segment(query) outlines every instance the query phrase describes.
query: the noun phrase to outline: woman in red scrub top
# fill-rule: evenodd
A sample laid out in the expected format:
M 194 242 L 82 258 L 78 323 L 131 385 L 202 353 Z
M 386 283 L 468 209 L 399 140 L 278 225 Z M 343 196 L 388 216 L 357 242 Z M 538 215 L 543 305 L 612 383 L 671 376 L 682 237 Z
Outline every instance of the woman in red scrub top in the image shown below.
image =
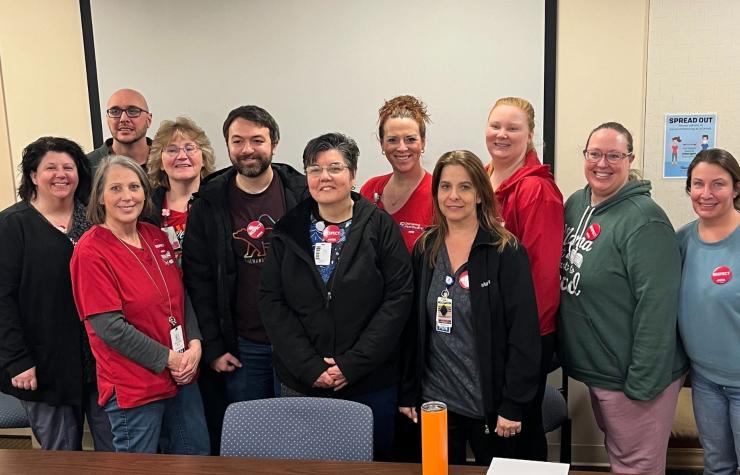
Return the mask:
M 191 312 L 186 312 L 181 275 L 168 239 L 159 228 L 138 220 L 150 210 L 150 187 L 142 168 L 128 157 L 110 156 L 101 162 L 96 172 L 87 215 L 93 226 L 79 241 L 71 261 L 72 286 L 78 313 L 84 322 L 97 363 L 99 402 L 110 418 L 116 452 L 156 452 L 159 443 L 162 452 L 184 454 L 209 454 L 209 445 L 202 404 L 197 385 L 193 384 L 201 354 L 200 334 Z

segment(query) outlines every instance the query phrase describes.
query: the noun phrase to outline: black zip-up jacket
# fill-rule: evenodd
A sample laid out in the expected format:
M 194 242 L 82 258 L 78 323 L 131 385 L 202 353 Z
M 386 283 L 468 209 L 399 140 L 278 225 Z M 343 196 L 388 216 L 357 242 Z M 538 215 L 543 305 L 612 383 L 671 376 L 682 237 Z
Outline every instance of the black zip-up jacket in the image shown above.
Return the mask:
M 509 245 L 499 254 L 495 238 L 480 227 L 471 249 L 468 261 L 469 284 L 475 339 L 472 343 L 479 358 L 481 385 L 487 424 L 492 428 L 496 426 L 497 414 L 511 421 L 521 421 L 526 405 L 533 400 L 538 386 L 541 345 L 536 302 L 528 258 L 523 246 L 514 247 Z M 433 272 L 426 254 L 420 254 L 418 243 L 413 256 L 415 287 L 413 315 L 404 333 L 404 376 L 399 405 L 403 407 L 417 406 L 421 401 L 421 376 L 424 369 L 429 333 L 433 331 L 427 321 L 426 300 Z
M 234 167 L 229 167 L 208 176 L 201 184 L 199 191 L 193 195 L 183 246 L 183 279 L 197 316 L 203 339 L 203 358 L 209 364 L 227 352 L 238 356 L 238 346 L 234 318 L 234 305 L 237 288 L 237 264 L 231 245 L 232 225 L 228 195 L 228 188 L 233 181 L 236 171 Z M 286 213 L 307 196 L 306 177 L 287 164 L 272 163 L 271 167 L 279 176 L 283 184 Z
M 355 193 L 351 193 L 354 204 L 352 222 L 342 251 L 331 278 L 325 285 L 315 266 L 309 234 L 310 216 L 318 207 L 312 197 L 301 203 L 278 222 L 273 231 L 271 250 L 261 274 L 260 311 L 264 325 L 274 349 L 273 359 L 281 381 L 289 387 L 304 394 L 339 397 L 370 392 L 397 385 L 400 379 L 400 337 L 408 319 L 413 291 L 410 259 L 398 227 L 389 215 Z M 312 388 L 312 384 L 328 367 L 323 357 L 333 357 L 348 381 L 348 386 L 339 391 Z

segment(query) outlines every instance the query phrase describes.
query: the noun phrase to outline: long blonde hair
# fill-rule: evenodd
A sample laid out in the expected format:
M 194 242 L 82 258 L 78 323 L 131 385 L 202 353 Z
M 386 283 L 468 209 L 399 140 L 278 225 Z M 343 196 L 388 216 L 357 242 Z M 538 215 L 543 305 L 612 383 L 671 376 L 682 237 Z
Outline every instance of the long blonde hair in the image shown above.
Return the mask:
M 480 200 L 476 207 L 479 226 L 498 238 L 495 242 L 500 253 L 508 245 L 517 246 L 516 238 L 499 223 L 496 202 L 489 178 L 479 157 L 467 150 L 455 150 L 443 154 L 436 163 L 432 177 L 432 187 L 434 218 L 434 223 L 419 239 L 418 245 L 421 252 L 429 251 L 429 265 L 434 266 L 439 252 L 449 231 L 448 225 L 445 217 L 442 213 L 438 201 L 438 192 L 442 171 L 446 166 L 455 165 L 462 166 L 468 174 Z

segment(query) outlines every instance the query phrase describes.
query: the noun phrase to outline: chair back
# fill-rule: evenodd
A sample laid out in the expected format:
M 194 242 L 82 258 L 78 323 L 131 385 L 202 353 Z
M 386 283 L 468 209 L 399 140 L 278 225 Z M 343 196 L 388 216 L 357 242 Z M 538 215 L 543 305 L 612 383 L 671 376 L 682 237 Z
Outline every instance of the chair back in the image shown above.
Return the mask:
M 0 392 L 0 429 L 5 429 L 26 428 L 30 427 L 26 412 L 17 398 Z
M 314 460 L 326 460 L 371 461 L 373 454 L 373 425 L 372 412 L 369 407 L 359 403 L 337 399 L 305 397 L 283 397 L 233 403 L 228 406 L 224 418 L 220 452 L 222 456 L 238 456 Z

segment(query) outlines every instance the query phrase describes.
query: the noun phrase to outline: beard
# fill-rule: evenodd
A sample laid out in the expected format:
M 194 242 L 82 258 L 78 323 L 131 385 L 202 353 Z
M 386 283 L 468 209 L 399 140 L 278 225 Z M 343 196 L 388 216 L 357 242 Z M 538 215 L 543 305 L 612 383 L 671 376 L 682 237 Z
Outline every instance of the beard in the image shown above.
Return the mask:
M 272 159 L 272 155 L 252 154 L 251 156 L 245 157 L 238 157 L 230 159 L 239 174 L 249 178 L 257 177 L 263 174 L 267 170 L 271 163 Z M 246 162 L 246 158 L 255 160 L 248 165 Z

